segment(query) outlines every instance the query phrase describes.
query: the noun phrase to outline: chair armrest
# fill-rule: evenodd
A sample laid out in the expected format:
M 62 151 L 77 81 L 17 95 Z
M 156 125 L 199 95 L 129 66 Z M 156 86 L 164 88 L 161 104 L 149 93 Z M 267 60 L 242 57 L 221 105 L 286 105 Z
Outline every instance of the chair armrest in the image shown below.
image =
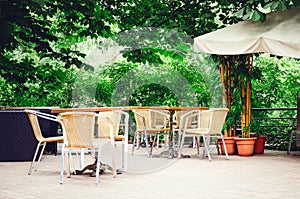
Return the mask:
M 112 144 L 114 144 L 114 137 L 113 122 L 107 117 L 103 116 L 99 114 L 96 114 L 96 117 L 100 117 L 105 119 L 108 123 L 110 128 L 110 139 Z
M 121 114 L 125 116 L 125 121 L 124 119 L 125 125 L 124 123 L 125 127 L 125 131 L 124 135 L 125 139 L 128 139 L 129 129 L 129 113 L 121 110 L 116 110 L 115 112 L 121 113 Z
M 161 116 L 164 121 L 164 125 L 163 123 L 162 128 L 166 128 L 168 125 L 170 118 L 169 119 L 170 114 L 169 116 L 169 111 L 163 110 L 156 110 L 150 109 L 149 111 L 151 116 L 152 112 L 153 113 Z M 156 128 L 158 127 L 156 126 L 162 126 L 160 125 L 156 125 L 157 120 L 153 120 L 155 121 L 150 121 L 154 123 Z
M 198 116 L 199 116 L 200 112 L 200 110 L 192 110 L 194 111 L 190 111 L 186 113 L 181 116 L 181 123 L 182 123 L 184 118 L 185 118 L 183 130 L 185 131 L 187 129 L 189 120 L 193 117 Z M 192 125 L 192 122 L 191 123 Z
M 160 110 L 156 110 L 150 109 L 150 112 L 154 112 L 159 114 L 167 118 L 169 118 L 169 116 L 168 111 Z
M 187 123 L 190 118 L 196 116 L 200 113 L 200 110 L 191 110 L 193 111 L 189 111 L 183 114 L 180 118 L 180 123 L 181 125 L 184 124 L 183 128 L 187 127 Z M 181 126 L 180 128 L 182 128 Z
M 29 114 L 33 114 L 39 117 L 53 121 L 57 122 L 61 123 L 60 122 L 58 117 L 53 115 L 44 113 L 38 111 L 26 109 L 24 111 Z
M 141 114 L 137 112 L 134 110 L 132 110 L 133 113 L 137 115 L 137 116 L 142 118 L 143 125 L 144 127 L 144 131 L 146 131 L 146 126 L 145 117 Z

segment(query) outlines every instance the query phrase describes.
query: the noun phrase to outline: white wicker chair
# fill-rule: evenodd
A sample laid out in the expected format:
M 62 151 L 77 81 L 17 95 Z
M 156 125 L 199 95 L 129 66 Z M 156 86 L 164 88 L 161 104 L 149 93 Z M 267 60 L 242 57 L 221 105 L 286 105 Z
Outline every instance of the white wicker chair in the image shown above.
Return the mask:
M 39 164 L 45 148 L 47 143 L 54 142 L 63 142 L 63 136 L 47 137 L 48 138 L 43 137 L 41 129 L 39 124 L 38 117 L 57 122 L 59 122 L 59 121 L 56 116 L 40 112 L 32 110 L 25 109 L 24 111 L 26 112 L 30 121 L 36 140 L 37 138 L 38 144 L 35 153 L 28 172 L 28 175 L 31 175 L 32 171 L 32 170 L 37 171 L 38 167 Z M 42 147 L 37 162 L 36 161 L 36 160 L 40 147 Z
M 228 108 L 214 108 L 216 109 L 212 109 L 204 111 L 197 111 L 187 117 L 184 127 L 180 144 L 179 153 L 178 151 L 178 156 L 180 159 L 184 140 L 184 138 L 187 136 L 199 135 L 203 137 L 203 141 L 205 146 L 205 151 L 210 161 L 211 161 L 211 156 L 209 152 L 209 144 L 207 138 L 210 136 L 221 136 L 223 143 L 225 144 L 223 135 L 221 131 L 225 121 L 228 112 Z M 197 122 L 197 128 L 189 128 L 189 119 L 196 116 L 198 117 Z M 226 157 L 226 159 L 229 159 L 229 157 L 226 149 L 226 145 L 224 145 Z
M 114 145 L 115 141 L 122 141 L 122 170 L 126 172 L 128 164 L 127 160 L 128 148 L 128 143 L 129 115 L 128 113 L 124 111 L 114 110 L 115 111 L 110 111 L 100 112 L 97 114 L 98 118 L 98 123 L 97 121 L 98 127 L 98 134 L 96 140 L 99 139 L 113 139 L 112 145 L 113 143 Z M 124 134 L 122 135 L 118 134 L 120 133 L 120 129 L 121 119 L 123 115 L 124 117 Z M 110 129 L 108 125 L 107 124 L 107 119 L 108 119 L 112 122 L 113 130 L 113 135 L 110 134 Z
M 96 114 L 88 112 L 69 112 L 60 114 L 63 133 L 64 139 L 64 143 L 62 147 L 62 160 L 60 176 L 60 183 L 63 184 L 63 177 L 64 167 L 66 166 L 67 175 L 69 178 L 70 172 L 70 167 L 68 159 L 68 151 L 74 149 L 85 149 L 92 152 L 97 152 L 97 156 L 96 179 L 96 184 L 98 184 L 99 176 L 101 152 L 102 145 L 107 142 L 102 143 L 98 146 L 94 146 L 93 141 L 95 126 L 95 122 Z M 113 129 L 112 122 L 108 119 L 106 119 L 107 123 L 111 130 L 111 134 L 113 134 Z M 114 171 L 114 178 L 116 175 L 115 168 L 112 164 Z
M 174 138 L 177 137 L 177 149 L 178 151 L 178 147 L 179 149 L 182 134 L 186 118 L 191 114 L 196 112 L 195 111 L 188 111 L 184 110 L 185 111 L 175 111 L 175 113 L 173 116 L 173 126 Z M 197 143 L 196 136 L 194 135 L 190 136 L 193 138 L 193 148 L 195 147 Z M 190 118 L 191 122 L 190 121 L 191 125 L 195 119 L 196 118 Z M 175 139 L 174 142 L 174 146 L 176 146 L 175 143 Z
M 157 110 L 145 109 L 137 109 L 133 110 L 136 123 L 136 130 L 134 136 L 132 152 L 133 155 L 134 153 L 134 146 L 137 141 L 137 146 L 139 145 L 138 142 L 138 136 L 143 133 L 145 141 L 148 157 L 152 157 L 153 146 L 154 146 L 157 135 L 164 134 L 169 134 L 170 128 L 165 127 L 167 126 L 162 126 L 156 125 L 155 121 L 151 120 L 155 117 L 153 117 L 153 113 L 159 114 L 163 116 L 167 119 L 168 119 L 169 115 L 166 114 Z M 150 135 L 154 135 L 154 139 L 151 146 L 149 146 L 149 141 Z

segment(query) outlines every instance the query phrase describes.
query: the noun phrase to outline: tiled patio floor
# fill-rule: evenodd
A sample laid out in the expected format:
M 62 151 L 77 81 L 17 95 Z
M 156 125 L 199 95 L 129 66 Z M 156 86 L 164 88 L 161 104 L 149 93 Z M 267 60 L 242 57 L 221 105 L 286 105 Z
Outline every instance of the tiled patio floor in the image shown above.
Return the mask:
M 99 185 L 95 185 L 95 178 L 85 175 L 72 176 L 71 178 L 64 178 L 64 185 L 59 185 L 60 155 L 44 155 L 38 171 L 29 176 L 27 172 L 30 162 L 0 162 L 0 199 L 23 199 L 40 198 L 44 199 L 77 198 L 84 198 L 88 199 L 97 198 L 126 198 L 130 199 L 165 198 L 169 199 L 174 198 L 206 198 L 210 199 L 214 198 L 279 198 L 296 199 L 300 198 L 300 155 L 287 155 L 285 151 L 270 151 L 266 150 L 264 155 L 256 155 L 249 157 L 230 156 L 230 160 L 226 161 L 224 156 L 213 154 L 211 163 L 206 159 L 200 159 L 193 156 L 190 158 L 175 160 L 169 160 L 166 158 L 149 159 L 144 156 L 137 154 L 140 159 L 129 160 L 129 172 L 119 175 L 114 179 L 110 173 L 100 174 Z M 151 172 L 139 173 L 133 172 L 139 167 L 135 161 L 138 161 L 141 165 L 148 166 L 149 161 L 158 161 L 161 160 L 166 166 L 163 168 L 158 166 L 157 171 Z

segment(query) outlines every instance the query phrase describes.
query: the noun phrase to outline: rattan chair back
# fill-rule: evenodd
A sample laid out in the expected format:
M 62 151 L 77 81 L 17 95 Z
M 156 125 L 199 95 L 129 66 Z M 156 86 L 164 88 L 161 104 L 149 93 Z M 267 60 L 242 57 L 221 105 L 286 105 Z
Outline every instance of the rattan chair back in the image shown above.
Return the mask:
M 62 113 L 61 116 L 62 122 L 65 129 L 66 143 L 65 143 L 68 148 L 94 148 L 93 143 L 93 137 L 95 125 L 95 113 L 75 112 L 70 112 L 66 113 Z

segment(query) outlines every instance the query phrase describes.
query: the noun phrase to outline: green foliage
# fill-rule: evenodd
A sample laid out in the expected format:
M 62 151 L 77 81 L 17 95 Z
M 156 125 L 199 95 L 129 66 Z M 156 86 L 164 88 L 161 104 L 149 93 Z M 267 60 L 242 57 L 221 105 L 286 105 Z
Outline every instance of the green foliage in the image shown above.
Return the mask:
M 252 1 L 238 2 L 236 3 L 240 5 L 243 4 L 239 9 L 239 10 L 234 13 L 234 15 L 245 20 L 261 21 L 265 21 L 266 17 L 266 13 L 278 10 L 284 11 L 284 10 L 288 9 L 293 6 L 297 6 L 300 4 L 298 0 L 292 0 L 294 1 L 288 0 L 250 0 Z M 234 3 L 231 4 L 234 5 Z
M 252 107 L 259 108 L 275 108 L 284 107 L 291 108 L 297 106 L 297 94 L 300 90 L 300 64 L 299 60 L 288 58 L 280 58 L 264 54 L 263 54 L 255 58 L 254 64 L 256 67 L 256 73 L 252 80 Z M 264 120 L 252 120 L 251 127 L 251 131 L 258 134 L 268 135 L 267 143 L 270 149 L 287 149 L 289 135 L 294 118 L 296 114 L 296 111 L 290 110 L 285 111 L 252 111 L 253 118 L 280 118 L 282 119 Z
M 97 90 L 97 100 L 103 104 L 110 105 L 108 98 L 112 101 L 119 99 L 122 101 L 113 101 L 118 105 L 122 105 L 122 102 L 128 105 L 143 105 L 147 106 L 158 105 L 180 105 L 179 101 L 184 98 L 188 99 L 196 99 L 196 105 L 200 103 L 207 106 L 209 99 L 209 95 L 206 90 L 206 83 L 202 78 L 201 73 L 194 68 L 188 66 L 187 62 L 180 62 L 174 60 L 166 65 L 153 65 L 151 66 L 123 61 L 114 63 L 107 66 L 107 68 L 100 76 L 101 82 L 98 86 L 99 90 Z M 189 103 L 193 103 L 193 100 L 190 100 Z M 116 94 L 111 95 L 112 91 Z M 187 101 L 183 103 L 188 103 Z
M 61 1 L 55 0 L 0 0 L 0 100 L 0 105 L 17 106 L 78 106 L 82 104 L 86 106 L 107 106 L 114 105 L 114 100 L 116 96 L 132 105 L 180 105 L 181 95 L 177 93 L 184 93 L 188 99 L 195 100 L 198 105 L 205 106 L 218 106 L 218 100 L 221 96 L 218 74 L 213 66 L 217 65 L 210 59 L 202 59 L 200 65 L 196 65 L 197 61 L 188 61 L 196 59 L 190 53 L 192 45 L 192 38 L 242 20 L 264 21 L 266 12 L 289 9 L 293 5 L 300 5 L 300 0 L 253 0 L 249 1 L 221 0 L 195 1 L 185 0 L 141 0 L 119 1 L 97 0 L 98 1 L 76 0 Z M 261 56 L 255 59 L 252 84 L 252 107 L 268 107 L 295 106 L 295 94 L 299 89 L 299 61 L 292 59 L 278 59 Z M 100 75 L 95 72 L 93 67 L 87 64 L 83 64 L 86 53 L 92 46 L 84 47 L 86 43 L 93 39 L 98 42 L 103 42 L 98 38 L 106 38 L 118 35 L 129 30 L 133 30 L 116 42 L 121 45 L 127 47 L 123 52 L 123 60 L 104 66 L 104 70 Z M 242 107 L 240 98 L 234 97 L 232 109 L 227 122 L 231 124 L 239 123 L 238 117 Z M 236 67 L 236 74 L 243 78 L 249 79 L 242 67 Z M 132 90 L 126 90 L 122 84 L 137 86 Z M 240 96 L 240 90 L 232 88 L 233 96 Z M 149 31 L 149 27 L 154 27 L 158 30 L 156 34 Z M 171 83 L 176 84 L 178 89 L 170 89 Z M 145 28 L 145 34 L 141 34 L 140 28 Z M 122 92 L 130 95 L 121 96 Z M 119 94 L 114 92 L 123 89 Z M 81 93 L 88 93 L 87 97 Z
M 99 83 L 90 90 L 96 90 L 96 101 L 88 102 L 97 105 L 111 105 L 114 91 L 118 82 L 132 70 L 142 75 L 136 79 L 141 80 L 145 74 L 136 68 L 149 64 L 157 70 L 165 70 L 165 74 L 186 80 L 193 91 L 189 97 L 196 97 L 197 103 L 206 106 L 212 103 L 209 93 L 217 92 L 219 86 L 210 75 L 206 78 L 211 72 L 186 61 L 190 58 L 186 53 L 191 46 L 191 38 L 217 29 L 240 20 L 250 19 L 256 21 L 265 19 L 265 12 L 288 9 L 293 5 L 300 5 L 298 0 L 273 0 L 229 1 L 219 0 L 199 1 L 178 0 L 168 1 L 164 0 L 98 1 L 74 0 L 65 1 L 33 0 L 28 1 L 22 0 L 0 0 L 0 12 L 1 38 L 0 42 L 1 92 L 0 99 L 1 105 L 19 106 L 24 105 L 29 106 L 51 105 L 68 106 L 72 105 L 72 98 L 79 96 L 71 92 L 76 87 L 81 92 L 93 82 Z M 260 60 L 261 65 L 270 68 L 265 72 L 258 70 L 253 70 L 253 76 L 259 78 L 253 82 L 253 107 L 288 106 L 299 85 L 297 73 L 297 68 L 282 71 L 285 65 L 293 66 L 295 62 L 282 63 Z M 123 38 L 117 42 L 121 45 L 129 47 L 122 53 L 126 61 L 114 63 L 107 68 L 100 78 L 89 70 L 93 67 L 82 63 L 86 55 L 79 44 L 100 37 L 109 37 L 132 29 L 154 27 L 159 28 L 157 34 L 145 35 L 137 34 L 134 30 L 127 35 L 128 39 Z M 162 77 L 158 75 L 147 78 L 150 83 L 137 88 L 132 95 L 129 103 L 138 104 L 178 104 L 178 96 L 162 84 L 158 84 L 154 81 Z M 240 98 L 235 97 L 233 102 L 231 122 L 235 123 L 237 119 L 234 115 L 241 111 Z M 81 66 L 85 67 L 79 72 L 82 78 L 88 81 L 84 84 L 74 84 L 78 78 L 77 73 Z M 237 89 L 232 89 L 234 96 L 239 96 L 241 92 Z M 243 67 L 237 67 L 236 74 L 242 75 L 246 71 L 239 71 Z M 278 73 L 285 74 L 281 76 L 271 76 Z M 166 83 L 176 80 L 171 78 Z M 182 86 L 182 90 L 190 88 Z M 158 100 L 161 96 L 164 100 Z M 89 100 L 78 98 L 84 101 Z
M 257 69 L 252 81 L 253 90 L 252 91 L 252 106 L 257 108 L 264 107 L 274 108 L 279 107 L 297 107 L 296 100 L 297 93 L 300 88 L 300 64 L 299 60 L 288 58 L 280 58 L 270 56 L 266 54 L 263 54 L 255 59 L 254 64 L 255 68 Z
M 227 94 L 227 98 L 230 97 L 230 104 L 227 106 L 231 108 L 228 114 L 226 122 L 226 126 L 231 128 L 235 130 L 238 127 L 242 126 L 241 119 L 241 113 L 245 113 L 246 100 L 245 95 L 246 97 L 246 87 L 247 83 L 251 81 L 251 71 L 249 71 L 248 60 L 248 55 L 239 55 L 235 56 L 221 56 L 220 59 L 221 64 L 225 67 L 225 80 L 224 84 L 226 85 Z M 248 133 L 249 127 L 245 127 L 242 131 L 242 137 L 246 137 Z

